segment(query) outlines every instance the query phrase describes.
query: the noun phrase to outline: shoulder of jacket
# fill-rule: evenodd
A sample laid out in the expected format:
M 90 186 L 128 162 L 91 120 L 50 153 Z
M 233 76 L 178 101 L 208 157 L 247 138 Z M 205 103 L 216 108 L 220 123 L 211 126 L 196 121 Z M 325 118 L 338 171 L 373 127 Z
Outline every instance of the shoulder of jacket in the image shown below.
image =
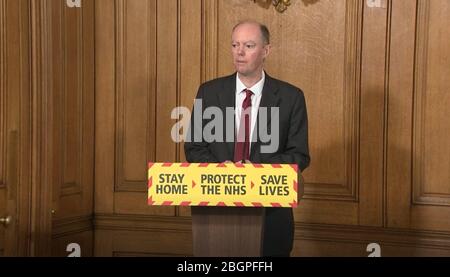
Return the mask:
M 227 82 L 232 81 L 233 77 L 235 77 L 235 73 L 231 75 L 221 77 L 211 80 L 202 83 L 200 87 L 203 89 L 216 88 L 216 87 L 224 85 Z
M 283 94 L 288 94 L 288 95 L 296 97 L 300 95 L 303 95 L 303 90 L 298 87 L 291 84 L 285 81 L 280 80 L 275 78 L 269 77 L 270 78 L 272 82 L 274 82 L 279 89 L 279 93 L 280 92 Z

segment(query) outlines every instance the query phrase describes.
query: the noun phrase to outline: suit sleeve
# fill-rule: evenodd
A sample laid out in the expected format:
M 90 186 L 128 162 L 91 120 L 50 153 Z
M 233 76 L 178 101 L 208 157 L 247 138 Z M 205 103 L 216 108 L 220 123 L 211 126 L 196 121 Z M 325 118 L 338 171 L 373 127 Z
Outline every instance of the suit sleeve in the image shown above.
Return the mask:
M 300 170 L 302 171 L 307 168 L 310 162 L 308 139 L 308 122 L 305 98 L 304 97 L 303 92 L 299 91 L 298 97 L 296 97 L 291 113 L 289 130 L 285 149 L 280 153 L 269 158 L 269 163 L 288 164 L 297 164 Z
M 209 148 L 209 143 L 204 140 L 203 135 L 203 127 L 205 123 L 201 116 L 204 110 L 204 90 L 202 85 L 199 89 L 196 99 L 196 101 L 202 101 L 202 110 L 197 110 L 195 103 L 192 112 L 191 117 L 189 125 L 188 136 L 185 142 L 184 147 L 185 152 L 186 160 L 191 163 L 216 163 L 217 159 L 214 155 Z M 195 114 L 200 112 L 200 120 L 197 122 L 195 122 Z

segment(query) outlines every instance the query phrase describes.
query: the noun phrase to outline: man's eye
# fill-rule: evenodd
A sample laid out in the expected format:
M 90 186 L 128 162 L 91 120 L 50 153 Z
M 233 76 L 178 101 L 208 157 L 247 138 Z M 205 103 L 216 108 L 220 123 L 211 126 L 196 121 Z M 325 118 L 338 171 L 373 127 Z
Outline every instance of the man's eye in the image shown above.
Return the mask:
M 251 49 L 255 47 L 256 46 L 252 44 L 250 45 L 246 45 L 247 48 Z
M 232 44 L 232 47 L 235 48 L 237 47 L 237 44 Z

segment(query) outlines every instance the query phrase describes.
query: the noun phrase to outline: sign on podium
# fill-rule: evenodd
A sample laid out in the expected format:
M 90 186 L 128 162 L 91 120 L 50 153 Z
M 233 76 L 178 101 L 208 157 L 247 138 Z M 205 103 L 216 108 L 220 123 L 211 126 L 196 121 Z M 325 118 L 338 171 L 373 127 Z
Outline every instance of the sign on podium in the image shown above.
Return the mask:
M 251 164 L 229 163 L 148 163 L 148 204 L 160 206 L 200 206 L 255 207 L 297 207 L 298 173 L 297 165 L 283 164 Z

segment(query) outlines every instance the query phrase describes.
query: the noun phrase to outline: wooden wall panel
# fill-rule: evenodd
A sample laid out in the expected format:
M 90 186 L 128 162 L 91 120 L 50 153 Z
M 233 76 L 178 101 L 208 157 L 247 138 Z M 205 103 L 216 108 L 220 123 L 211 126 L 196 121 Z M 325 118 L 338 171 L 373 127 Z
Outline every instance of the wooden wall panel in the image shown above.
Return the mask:
M 417 49 L 422 52 L 417 52 L 416 69 L 416 84 L 414 92 L 413 161 L 413 185 L 414 203 L 419 204 L 441 205 L 450 206 L 450 185 L 445 185 L 450 179 L 450 142 L 448 138 L 450 131 L 450 123 L 447 119 L 450 115 L 448 108 L 450 104 L 450 96 L 447 91 L 450 91 L 449 79 L 450 70 L 448 69 L 450 49 L 446 46 L 450 45 L 450 31 L 439 27 L 448 25 L 450 21 L 447 14 L 450 10 L 450 6 L 447 2 L 437 1 L 420 1 L 417 22 Z
M 449 22 L 450 4 L 446 1 L 418 1 L 416 40 L 416 58 L 413 113 L 412 188 L 411 227 L 450 231 L 450 222 L 442 219 L 450 217 L 450 186 L 448 181 L 450 177 L 448 169 L 450 165 L 450 144 L 447 139 L 450 131 L 448 103 L 450 104 L 449 90 L 450 72 L 448 65 L 450 61 L 448 57 L 450 41 L 450 31 L 437 31 L 438 26 L 446 26 Z
M 157 135 L 154 146 L 156 149 L 155 161 L 174 161 L 177 157 L 175 144 L 170 136 L 173 123 L 170 113 L 173 108 L 177 106 L 177 100 L 179 97 L 179 63 L 180 61 L 178 51 L 180 44 L 179 39 L 180 1 L 181 0 L 170 0 L 166 1 L 157 1 L 157 23 L 156 27 L 157 39 L 157 69 L 156 78 L 157 82 L 156 89 L 156 112 L 154 115 L 156 122 L 155 130 Z
M 94 209 L 95 213 L 112 213 L 114 209 L 115 159 L 111 153 L 115 153 L 115 117 L 116 108 L 114 91 L 116 87 L 115 78 L 115 74 L 116 70 L 115 65 L 116 60 L 115 57 L 115 6 L 113 1 L 107 0 L 97 0 L 95 3 L 95 54 L 95 71 L 96 75 L 95 88 L 96 101 L 95 106 L 95 194 L 94 201 L 95 205 Z
M 54 201 L 55 219 L 78 216 L 92 213 L 93 201 L 93 173 L 94 103 L 94 9 L 93 2 L 85 2 L 82 8 L 68 8 L 64 1 L 54 1 L 51 7 L 52 15 L 52 31 L 51 35 L 52 41 L 52 101 L 53 109 L 48 117 L 52 119 L 52 130 L 53 154 L 52 158 L 54 192 L 53 197 Z
M 44 130 L 43 135 L 42 146 L 48 154 L 43 154 L 44 159 L 48 159 L 45 164 L 42 176 L 45 183 L 50 183 L 52 188 L 52 217 L 53 221 L 52 238 L 52 247 L 48 250 L 53 254 L 60 253 L 65 256 L 65 247 L 61 245 L 62 240 L 77 243 L 79 217 L 90 217 L 90 228 L 92 232 L 92 224 L 94 181 L 94 70 L 94 1 L 84 1 L 81 8 L 69 8 L 65 1 L 54 0 L 47 3 L 46 7 L 49 17 L 44 23 L 48 28 L 44 33 L 42 44 L 51 49 L 44 60 L 46 70 L 42 72 L 44 80 L 49 83 L 44 94 L 48 96 L 41 101 L 46 107 L 42 108 L 43 116 L 42 126 Z M 69 232 L 61 231 L 61 221 L 68 229 L 72 224 L 75 231 Z M 83 243 L 93 246 L 92 235 L 91 240 Z
M 448 181 L 450 177 L 447 169 L 450 164 L 448 156 L 450 146 L 447 139 L 450 127 L 446 119 L 449 115 L 447 107 L 450 100 L 447 94 L 449 78 L 447 46 L 450 40 L 450 33 L 444 30 L 440 31 L 436 30 L 437 26 L 445 26 L 448 22 L 448 18 L 443 15 L 450 10 L 450 4 L 445 1 L 417 1 L 416 16 L 411 12 L 411 16 L 407 19 L 404 10 L 404 5 L 414 5 L 396 3 L 397 13 L 404 14 L 406 22 L 401 20 L 393 22 L 393 26 L 401 30 L 402 37 L 394 37 L 399 48 L 408 50 L 392 63 L 392 88 L 398 89 L 398 94 L 390 94 L 389 149 L 387 162 L 389 166 L 388 182 L 389 188 L 387 201 L 388 209 L 388 218 L 387 223 L 389 227 L 396 227 L 433 230 L 445 232 L 450 232 L 450 223 L 446 220 L 450 217 Z M 402 75 L 394 73 L 405 68 Z
M 170 136 L 171 125 L 170 110 L 176 106 L 177 92 L 177 61 L 177 21 L 178 5 L 177 1 L 133 1 L 116 1 L 117 47 L 116 89 L 117 95 L 116 102 L 117 108 L 116 137 L 117 135 L 116 154 L 117 158 L 116 165 L 118 175 L 115 183 L 114 208 L 115 213 L 175 215 L 175 208 L 167 207 L 150 207 L 146 205 L 147 173 L 147 161 L 174 161 L 176 157 L 176 147 Z
M 144 191 L 146 180 L 145 172 L 147 162 L 154 159 L 155 145 L 154 147 L 155 135 L 155 89 L 156 81 L 155 77 L 156 59 L 156 34 L 155 30 L 156 24 L 156 1 L 142 1 L 136 0 L 128 1 L 117 1 L 117 39 L 117 101 L 117 145 L 116 149 L 117 161 L 117 170 L 116 191 Z

